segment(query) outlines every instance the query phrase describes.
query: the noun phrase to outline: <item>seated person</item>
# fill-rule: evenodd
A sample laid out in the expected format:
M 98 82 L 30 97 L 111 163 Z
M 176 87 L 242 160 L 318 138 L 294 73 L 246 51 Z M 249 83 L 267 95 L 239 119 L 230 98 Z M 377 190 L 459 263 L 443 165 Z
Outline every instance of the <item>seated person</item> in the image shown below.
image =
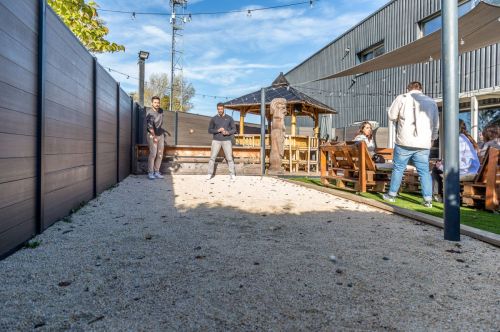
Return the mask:
M 487 151 L 490 146 L 500 150 L 500 120 L 498 120 L 488 124 L 483 130 L 482 132 L 484 143 L 479 152 L 479 157 L 483 159 Z
M 367 146 L 368 151 L 371 157 L 372 156 L 373 156 L 375 152 L 375 143 L 373 137 L 372 129 L 372 125 L 367 121 L 365 121 L 360 125 L 358 135 L 352 140 L 355 141 L 365 141 Z
M 480 167 L 480 161 L 477 153 L 478 145 L 468 132 L 464 120 L 459 120 L 460 131 L 459 140 L 459 167 L 460 181 L 466 181 L 473 180 Z M 435 201 L 442 202 L 443 186 L 443 165 L 441 161 L 437 161 L 432 170 L 433 186 L 433 197 Z

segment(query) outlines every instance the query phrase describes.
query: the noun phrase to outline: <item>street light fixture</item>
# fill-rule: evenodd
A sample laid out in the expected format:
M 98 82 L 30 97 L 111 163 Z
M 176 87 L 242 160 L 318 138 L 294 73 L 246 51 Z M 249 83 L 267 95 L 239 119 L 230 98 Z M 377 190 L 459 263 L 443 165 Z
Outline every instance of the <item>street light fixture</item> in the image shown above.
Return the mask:
M 149 52 L 145 51 L 141 51 L 138 53 L 139 61 L 138 60 L 139 68 L 139 103 L 143 108 L 144 104 L 144 87 L 145 77 L 144 79 L 145 73 L 145 60 L 149 58 Z
M 149 52 L 145 51 L 139 51 L 139 59 L 144 60 L 148 59 L 149 55 Z

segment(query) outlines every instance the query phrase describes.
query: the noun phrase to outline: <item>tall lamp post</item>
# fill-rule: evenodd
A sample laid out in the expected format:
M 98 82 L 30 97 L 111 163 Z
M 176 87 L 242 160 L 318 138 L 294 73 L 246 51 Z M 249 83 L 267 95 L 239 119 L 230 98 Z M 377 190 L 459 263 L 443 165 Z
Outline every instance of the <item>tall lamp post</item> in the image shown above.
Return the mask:
M 456 241 L 460 241 L 460 196 L 459 173 L 459 157 L 458 153 L 459 149 L 458 114 L 459 107 L 458 46 L 458 15 L 457 2 L 454 0 L 442 0 L 442 19 L 443 23 L 442 34 L 442 59 L 443 89 L 443 110 L 444 142 L 446 142 L 444 149 L 444 228 L 444 236 L 445 240 Z
M 139 103 L 141 107 L 144 107 L 144 95 L 145 75 L 145 60 L 149 58 L 149 52 L 145 51 L 141 51 L 138 53 L 139 61 L 138 59 L 139 69 Z

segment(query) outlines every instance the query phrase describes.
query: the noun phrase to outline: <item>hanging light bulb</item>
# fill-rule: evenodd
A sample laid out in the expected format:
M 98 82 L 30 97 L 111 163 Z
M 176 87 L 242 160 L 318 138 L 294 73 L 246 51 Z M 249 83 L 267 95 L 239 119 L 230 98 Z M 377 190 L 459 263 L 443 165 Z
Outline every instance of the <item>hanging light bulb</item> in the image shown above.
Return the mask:
M 132 14 L 132 20 L 135 20 L 136 16 L 136 14 L 134 11 Z
M 309 2 L 310 4 L 310 8 L 314 8 L 313 7 L 314 0 L 310 0 Z
M 251 17 L 252 16 L 251 11 L 252 10 L 248 10 L 247 13 L 247 17 Z

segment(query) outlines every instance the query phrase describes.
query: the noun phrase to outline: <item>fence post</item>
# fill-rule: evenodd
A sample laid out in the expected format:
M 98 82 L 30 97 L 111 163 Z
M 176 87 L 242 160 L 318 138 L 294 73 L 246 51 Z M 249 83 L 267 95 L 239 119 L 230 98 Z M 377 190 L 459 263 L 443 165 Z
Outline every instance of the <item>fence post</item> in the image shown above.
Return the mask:
M 133 99 L 131 96 L 130 101 L 131 123 L 130 128 L 131 126 L 131 137 L 130 142 L 131 146 L 130 151 L 131 154 L 130 157 L 129 174 L 134 172 L 135 152 L 135 131 L 136 127 L 135 120 L 135 111 Z
M 37 233 L 41 233 L 44 228 L 44 184 L 45 162 L 45 93 L 46 87 L 45 83 L 46 69 L 45 65 L 46 55 L 46 0 L 39 0 L 38 33 L 38 55 L 37 64 L 38 68 L 37 85 L 37 134 L 36 149 L 37 153 L 36 170 L 36 229 Z
M 117 86 L 116 108 L 117 115 L 116 138 L 116 147 L 117 145 L 116 152 L 116 183 L 120 182 L 120 84 L 118 81 Z
M 92 105 L 93 109 L 93 126 L 92 124 L 93 132 L 93 198 L 97 198 L 97 59 L 95 56 L 93 59 L 93 87 L 92 85 L 93 93 L 93 101 Z

